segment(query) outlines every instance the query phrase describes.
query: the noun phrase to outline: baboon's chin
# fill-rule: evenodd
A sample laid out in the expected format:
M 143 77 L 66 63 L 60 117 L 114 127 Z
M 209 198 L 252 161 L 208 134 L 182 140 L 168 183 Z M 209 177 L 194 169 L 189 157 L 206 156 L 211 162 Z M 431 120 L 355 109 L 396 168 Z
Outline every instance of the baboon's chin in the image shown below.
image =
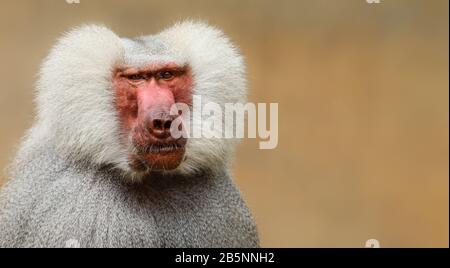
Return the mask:
M 131 169 L 138 172 L 168 171 L 176 169 L 183 161 L 185 153 L 185 148 L 179 148 L 168 151 L 151 152 L 134 155 L 132 156 L 130 164 Z

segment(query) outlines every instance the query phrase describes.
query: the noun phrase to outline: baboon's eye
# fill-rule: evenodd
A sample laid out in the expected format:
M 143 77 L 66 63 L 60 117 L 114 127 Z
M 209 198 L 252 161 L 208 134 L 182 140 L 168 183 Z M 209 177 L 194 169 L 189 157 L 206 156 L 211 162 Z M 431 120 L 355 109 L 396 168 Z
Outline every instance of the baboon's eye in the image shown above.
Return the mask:
M 128 79 L 132 81 L 137 81 L 144 80 L 147 78 L 143 75 L 139 74 L 135 74 L 131 75 L 128 75 L 127 78 Z
M 158 79 L 169 80 L 170 80 L 175 76 L 173 72 L 169 71 L 163 71 L 159 73 L 158 74 Z

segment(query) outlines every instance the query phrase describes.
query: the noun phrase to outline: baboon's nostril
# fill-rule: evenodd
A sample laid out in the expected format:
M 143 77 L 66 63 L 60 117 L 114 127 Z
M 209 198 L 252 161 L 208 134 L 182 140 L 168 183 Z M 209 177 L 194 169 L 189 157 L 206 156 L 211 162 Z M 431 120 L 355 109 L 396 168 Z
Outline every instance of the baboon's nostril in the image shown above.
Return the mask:
M 172 120 L 169 120 L 165 121 L 164 125 L 164 129 L 166 130 L 170 130 L 172 122 Z
M 170 132 L 172 124 L 173 121 L 175 117 L 169 115 L 164 113 L 160 113 L 162 114 L 157 114 L 155 117 L 154 115 L 152 120 L 150 117 L 150 124 L 148 125 L 148 129 L 153 136 L 158 138 L 160 139 L 164 139 L 170 136 Z
M 152 123 L 153 129 L 156 130 L 163 130 L 163 120 L 159 119 L 154 119 Z

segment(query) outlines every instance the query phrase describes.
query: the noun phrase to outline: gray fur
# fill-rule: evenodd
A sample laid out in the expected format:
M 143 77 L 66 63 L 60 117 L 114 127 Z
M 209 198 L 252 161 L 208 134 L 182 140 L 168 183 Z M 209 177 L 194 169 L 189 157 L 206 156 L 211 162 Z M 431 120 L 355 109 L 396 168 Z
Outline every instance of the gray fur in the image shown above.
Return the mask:
M 65 35 L 58 43 L 45 61 L 37 89 L 38 116 L 34 125 L 28 132 L 11 167 L 10 179 L 0 194 L 0 247 L 65 247 L 69 241 L 77 241 L 81 247 L 258 247 L 259 243 L 255 223 L 244 201 L 229 175 L 228 167 L 235 142 L 222 140 L 190 140 L 187 147 L 188 160 L 177 170 L 168 173 L 137 175 L 127 167 L 127 144 L 121 144 L 119 139 L 120 131 L 112 105 L 112 97 L 108 73 L 114 63 L 133 63 L 148 45 L 151 56 L 147 60 L 156 60 L 154 53 L 163 54 L 162 59 L 190 64 L 193 68 L 195 84 L 195 93 L 220 103 L 241 101 L 245 100 L 245 84 L 242 61 L 239 55 L 221 32 L 204 24 L 188 22 L 173 27 L 157 35 L 135 39 L 121 39 L 104 27 L 90 26 L 79 28 Z M 230 93 L 221 92 L 226 88 Z M 231 67 L 239 67 L 227 71 Z

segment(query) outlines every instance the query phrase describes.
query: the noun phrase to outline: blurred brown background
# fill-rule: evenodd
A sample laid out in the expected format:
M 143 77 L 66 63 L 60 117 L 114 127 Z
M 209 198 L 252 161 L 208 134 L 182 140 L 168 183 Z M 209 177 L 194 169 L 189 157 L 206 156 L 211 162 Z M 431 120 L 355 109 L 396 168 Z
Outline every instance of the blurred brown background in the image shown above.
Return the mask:
M 124 37 L 153 33 L 180 19 L 199 18 L 223 28 L 240 47 L 247 59 L 251 102 L 278 102 L 280 109 L 280 138 L 277 150 L 260 151 L 256 140 L 247 140 L 240 146 L 235 167 L 236 178 L 258 222 L 263 247 L 362 247 L 367 239 L 377 238 L 383 247 L 449 247 L 449 123 L 448 0 L 381 0 L 381 4 L 369 4 L 364 0 L 254 1 L 195 1 L 81 0 L 80 4 L 69 5 L 63 0 L 5 0 L 0 3 L 0 84 L 0 167 L 5 167 L 12 157 L 22 135 L 33 119 L 32 91 L 41 60 L 59 35 L 74 26 L 91 22 L 103 22 Z

